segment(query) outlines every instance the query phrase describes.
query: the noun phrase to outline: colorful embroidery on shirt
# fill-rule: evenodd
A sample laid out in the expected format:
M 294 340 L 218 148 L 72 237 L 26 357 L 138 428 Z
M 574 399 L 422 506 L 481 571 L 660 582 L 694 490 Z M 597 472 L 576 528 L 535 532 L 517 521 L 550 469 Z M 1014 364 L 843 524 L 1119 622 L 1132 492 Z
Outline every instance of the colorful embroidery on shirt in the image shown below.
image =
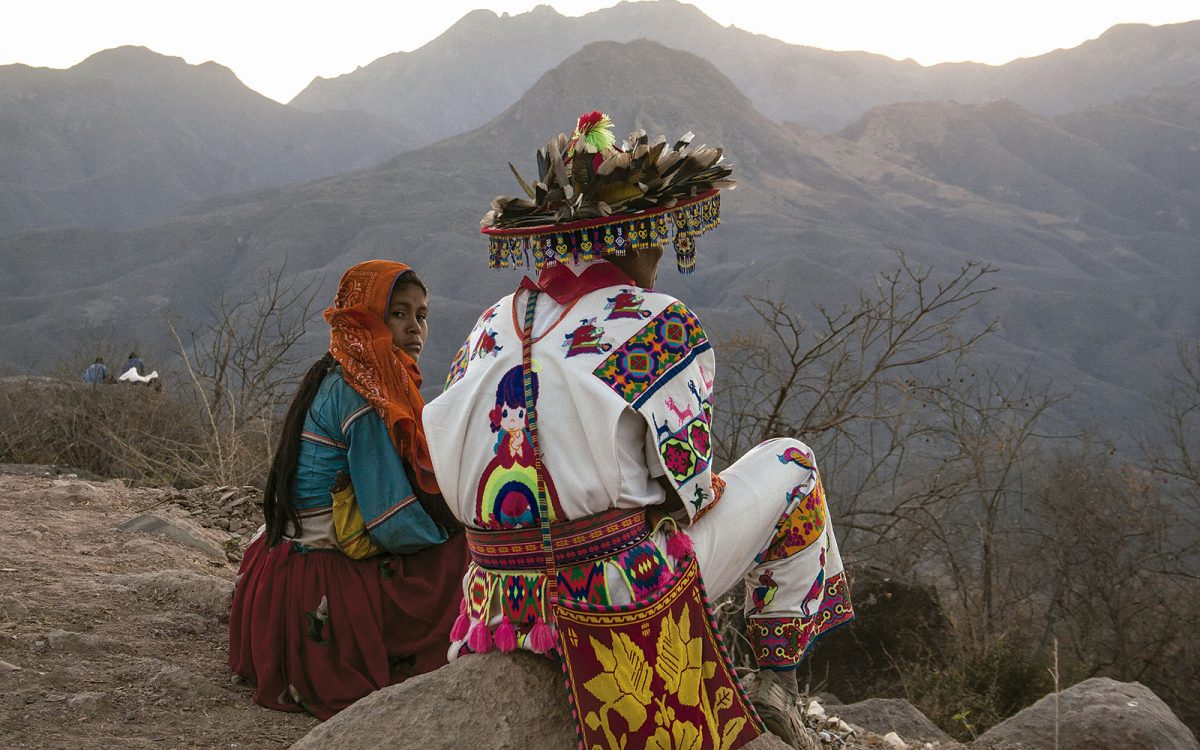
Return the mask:
M 639 408 L 671 371 L 684 367 L 695 355 L 710 348 L 705 332 L 693 314 L 679 302 L 674 302 L 646 324 L 642 329 L 609 355 L 601 365 L 594 370 L 594 374 L 634 407 Z
M 460 347 L 452 362 L 444 386 L 444 390 L 450 387 L 461 379 L 467 371 L 471 352 L 470 345 L 470 338 Z
M 580 326 L 570 333 L 565 335 L 562 347 L 567 350 L 566 357 L 572 357 L 582 354 L 603 353 L 612 350 L 612 344 L 602 341 L 604 329 L 594 324 L 596 320 L 594 317 L 589 319 L 583 319 Z
M 496 433 L 495 456 L 484 469 L 477 488 L 475 526 L 495 529 L 537 526 L 540 522 L 537 498 L 537 475 L 531 438 L 527 425 L 522 367 L 518 364 L 505 373 L 497 387 L 496 402 L 489 415 L 491 430 Z M 564 517 L 553 480 L 543 463 L 543 479 L 550 502 L 551 522 Z M 533 397 L 535 404 L 538 394 L 538 377 L 533 373 Z
M 690 479 L 706 470 L 711 460 L 710 426 L 711 418 L 711 404 L 701 397 L 694 382 L 688 381 L 688 387 L 695 399 L 695 403 L 689 403 L 686 409 L 681 410 L 671 397 L 663 402 L 682 424 L 675 432 L 670 429 L 670 418 L 660 425 L 655 415 L 651 414 L 659 444 L 659 449 L 664 464 L 677 486 L 685 484 Z M 697 510 L 703 505 L 707 497 L 698 495 L 693 502 Z M 704 493 L 704 489 L 700 488 L 697 493 Z
M 758 563 L 789 557 L 807 548 L 821 536 L 825 529 L 825 497 L 822 483 L 818 480 L 807 494 L 802 496 L 803 485 L 795 487 L 788 495 L 787 504 L 788 509 L 777 524 L 772 539 L 767 548 L 755 558 Z
M 504 347 L 497 344 L 496 339 L 497 332 L 485 326 L 482 329 L 470 356 L 471 360 L 485 357 L 488 355 L 495 357 Z
M 650 318 L 652 312 L 641 308 L 645 301 L 644 297 L 629 289 L 621 289 L 615 297 L 607 298 L 605 309 L 611 311 L 605 320 L 627 319 L 625 318 L 640 319 Z

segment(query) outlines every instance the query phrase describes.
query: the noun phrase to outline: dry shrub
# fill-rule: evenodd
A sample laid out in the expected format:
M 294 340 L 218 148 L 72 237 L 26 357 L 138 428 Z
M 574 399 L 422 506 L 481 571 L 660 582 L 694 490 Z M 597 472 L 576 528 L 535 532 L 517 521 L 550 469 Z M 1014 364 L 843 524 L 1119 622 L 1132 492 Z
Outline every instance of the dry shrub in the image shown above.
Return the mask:
M 178 400 L 169 389 L 160 391 L 145 386 L 120 384 L 95 386 L 47 377 L 17 377 L 0 380 L 0 463 L 60 465 L 106 478 L 123 478 L 142 484 L 190 487 L 217 482 L 227 484 L 253 484 L 262 482 L 262 457 L 267 451 L 268 432 L 264 429 L 246 429 L 235 435 L 225 435 L 224 467 L 218 465 L 211 437 L 191 399 Z

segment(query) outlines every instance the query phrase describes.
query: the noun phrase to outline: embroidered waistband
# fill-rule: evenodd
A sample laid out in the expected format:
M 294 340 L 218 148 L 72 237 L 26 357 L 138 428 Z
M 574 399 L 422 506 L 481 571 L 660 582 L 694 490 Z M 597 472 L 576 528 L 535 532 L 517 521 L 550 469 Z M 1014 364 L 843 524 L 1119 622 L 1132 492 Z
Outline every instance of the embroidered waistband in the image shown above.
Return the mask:
M 551 533 L 556 566 L 574 565 L 613 555 L 637 544 L 650 534 L 651 528 L 644 509 L 612 509 L 602 513 L 576 520 L 570 520 L 552 524 Z M 471 559 L 480 567 L 497 570 L 538 570 L 545 567 L 545 556 L 539 527 L 496 530 L 467 529 L 466 536 Z

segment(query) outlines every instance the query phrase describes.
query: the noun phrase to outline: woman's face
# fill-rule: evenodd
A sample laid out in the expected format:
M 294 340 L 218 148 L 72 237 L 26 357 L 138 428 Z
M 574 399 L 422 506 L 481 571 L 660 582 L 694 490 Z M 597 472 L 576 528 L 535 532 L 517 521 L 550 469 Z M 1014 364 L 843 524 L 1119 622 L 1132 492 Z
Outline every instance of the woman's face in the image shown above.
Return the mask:
M 394 345 L 406 351 L 414 360 L 418 360 L 428 334 L 428 298 L 424 291 L 414 284 L 404 284 L 398 286 L 393 290 L 386 313 L 386 324 L 392 333 Z

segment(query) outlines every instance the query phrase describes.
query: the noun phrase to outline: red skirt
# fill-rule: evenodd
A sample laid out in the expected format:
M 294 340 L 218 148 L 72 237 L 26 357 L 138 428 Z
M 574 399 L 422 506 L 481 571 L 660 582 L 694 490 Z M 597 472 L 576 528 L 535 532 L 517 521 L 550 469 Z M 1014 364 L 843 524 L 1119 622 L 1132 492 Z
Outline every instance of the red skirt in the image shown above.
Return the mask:
M 229 621 L 229 664 L 232 670 L 255 685 L 254 701 L 271 709 L 296 712 L 304 710 L 323 720 L 373 691 L 445 665 L 451 627 L 458 614 L 462 593 L 461 584 L 468 558 L 463 534 L 457 534 L 441 545 L 412 554 L 354 560 L 335 550 L 302 550 L 286 542 L 267 549 L 261 536 L 249 545 L 241 564 Z

